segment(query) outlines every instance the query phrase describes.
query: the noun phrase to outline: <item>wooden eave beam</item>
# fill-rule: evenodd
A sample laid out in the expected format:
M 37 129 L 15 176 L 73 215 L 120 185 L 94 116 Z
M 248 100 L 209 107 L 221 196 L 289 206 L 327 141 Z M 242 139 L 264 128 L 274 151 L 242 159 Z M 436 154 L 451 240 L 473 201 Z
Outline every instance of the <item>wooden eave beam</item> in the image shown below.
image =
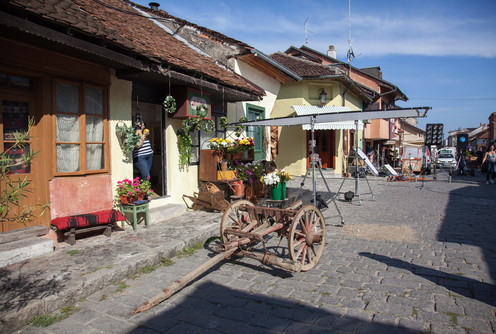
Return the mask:
M 138 60 L 133 58 L 91 43 L 76 38 L 31 22 L 22 19 L 4 12 L 0 12 L 0 26 L 15 30 L 32 37 L 61 45 L 65 47 L 78 50 L 81 59 L 96 57 L 103 59 L 108 63 L 112 63 L 126 66 L 144 71 L 150 71 L 149 67 Z

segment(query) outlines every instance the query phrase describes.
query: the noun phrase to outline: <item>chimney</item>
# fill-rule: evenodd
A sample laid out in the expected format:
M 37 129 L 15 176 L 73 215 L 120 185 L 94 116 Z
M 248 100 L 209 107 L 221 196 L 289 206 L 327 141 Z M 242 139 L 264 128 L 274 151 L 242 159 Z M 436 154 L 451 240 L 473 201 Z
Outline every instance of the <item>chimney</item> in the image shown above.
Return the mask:
M 159 3 L 155 2 L 150 2 L 149 5 L 152 10 L 158 10 L 158 8 L 160 5 Z
M 336 53 L 334 45 L 330 45 L 328 50 L 327 53 L 328 56 L 333 58 L 336 59 Z

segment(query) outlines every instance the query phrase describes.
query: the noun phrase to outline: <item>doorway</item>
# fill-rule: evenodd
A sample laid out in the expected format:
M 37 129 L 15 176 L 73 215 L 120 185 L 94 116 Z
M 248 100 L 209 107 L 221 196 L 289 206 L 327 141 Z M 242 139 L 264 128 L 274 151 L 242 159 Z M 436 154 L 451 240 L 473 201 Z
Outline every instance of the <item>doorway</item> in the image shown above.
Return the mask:
M 153 161 L 150 173 L 150 179 L 153 191 L 160 197 L 167 195 L 166 182 L 165 157 L 165 148 L 164 131 L 165 127 L 162 110 L 162 106 L 151 103 L 133 101 L 133 123 L 136 118 L 137 113 L 141 115 L 143 121 L 150 132 L 149 139 L 153 152 Z M 133 168 L 133 177 L 139 176 L 139 171 L 135 168 Z
M 27 208 L 32 209 L 32 219 L 28 220 L 23 223 L 10 219 L 0 222 L 0 233 L 32 226 L 41 225 L 48 226 L 50 219 L 49 211 L 42 215 L 41 206 L 49 203 L 48 192 L 48 179 L 47 162 L 49 158 L 46 151 L 42 146 L 45 139 L 41 137 L 42 132 L 36 112 L 36 100 L 34 88 L 28 86 L 34 84 L 32 79 L 15 76 L 17 82 L 24 82 L 24 86 L 16 92 L 16 86 L 0 87 L 0 149 L 4 152 L 9 150 L 9 155 L 15 165 L 10 170 L 9 175 L 10 180 L 28 183 L 21 193 L 27 196 L 20 195 L 19 206 L 9 206 L 10 210 L 8 217 L 20 217 Z M 16 141 L 16 132 L 27 132 L 30 119 L 34 121 L 24 147 L 13 149 L 13 145 Z M 30 152 L 37 152 L 29 163 L 21 163 Z M 1 195 L 8 187 L 6 182 L 0 182 L 0 189 Z
M 335 141 L 335 130 L 314 130 L 314 137 L 316 142 L 315 153 L 319 154 L 322 164 L 322 168 L 335 168 L 335 147 L 334 149 Z M 311 141 L 311 132 L 307 130 L 307 142 Z M 309 153 L 308 151 L 307 158 L 307 164 L 310 166 Z

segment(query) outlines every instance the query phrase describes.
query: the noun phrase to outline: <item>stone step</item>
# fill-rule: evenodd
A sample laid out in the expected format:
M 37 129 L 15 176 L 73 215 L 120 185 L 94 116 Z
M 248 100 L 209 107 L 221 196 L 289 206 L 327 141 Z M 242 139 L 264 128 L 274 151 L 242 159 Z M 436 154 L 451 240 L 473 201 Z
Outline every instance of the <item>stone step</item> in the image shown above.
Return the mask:
M 54 251 L 54 242 L 50 239 L 39 237 L 30 237 L 0 244 L 0 267 L 5 267 L 5 266 L 20 262 L 24 260 L 43 255 Z
M 182 215 L 186 212 L 186 205 L 178 204 L 169 204 L 158 207 L 152 208 L 150 210 L 150 218 L 152 222 L 163 222 Z
M 34 237 L 46 235 L 49 231 L 49 227 L 40 226 L 36 226 L 28 227 L 11 231 L 0 233 L 0 244 L 11 242 L 18 240 L 25 239 L 30 237 Z

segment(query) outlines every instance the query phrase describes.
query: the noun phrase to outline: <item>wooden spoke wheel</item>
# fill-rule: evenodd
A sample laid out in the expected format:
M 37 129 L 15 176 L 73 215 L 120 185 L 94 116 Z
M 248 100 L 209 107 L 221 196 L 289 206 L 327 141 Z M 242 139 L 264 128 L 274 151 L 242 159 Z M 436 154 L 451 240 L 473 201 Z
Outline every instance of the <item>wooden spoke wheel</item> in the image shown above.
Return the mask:
M 241 230 L 245 227 L 250 223 L 250 218 L 248 212 L 245 210 L 243 210 L 243 207 L 248 206 L 254 206 L 254 204 L 249 201 L 245 200 L 238 200 L 240 201 L 233 202 L 225 211 L 222 217 L 220 225 L 220 235 L 223 243 L 227 243 L 229 239 L 229 235 L 225 233 L 225 229 Z
M 288 246 L 291 259 L 302 264 L 302 271 L 307 271 L 311 269 L 315 266 L 322 255 L 324 250 L 326 239 L 326 230 L 325 221 L 323 216 L 319 209 L 311 205 L 305 205 L 297 212 L 289 229 Z

